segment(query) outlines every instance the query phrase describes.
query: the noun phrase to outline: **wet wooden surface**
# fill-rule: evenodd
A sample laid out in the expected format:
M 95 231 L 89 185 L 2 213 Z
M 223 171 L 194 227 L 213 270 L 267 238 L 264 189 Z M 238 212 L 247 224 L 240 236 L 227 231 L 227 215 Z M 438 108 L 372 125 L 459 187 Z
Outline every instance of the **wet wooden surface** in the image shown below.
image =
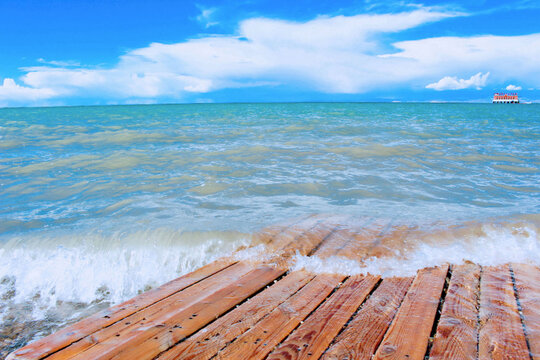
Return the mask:
M 508 265 L 494 267 L 485 267 L 482 274 L 480 304 L 479 359 L 526 359 L 530 357 L 523 327 L 518 310 L 510 269 Z
M 279 347 L 271 353 L 268 359 L 279 360 L 285 360 L 319 358 L 321 354 L 325 351 L 335 337 L 378 282 L 379 276 L 367 276 L 357 275 L 349 277 L 339 289 L 331 296 L 296 330 L 286 339 L 282 343 Z
M 512 269 L 514 274 L 516 289 L 523 316 L 523 321 L 527 334 L 530 347 L 531 355 L 534 360 L 540 360 L 540 268 L 531 265 L 519 264 L 512 264 Z
M 430 354 L 430 359 L 454 359 L 473 360 L 477 358 L 478 334 L 478 303 L 480 294 L 479 292 L 480 266 L 473 264 L 466 264 L 453 267 L 450 281 L 438 325 L 436 334 Z
M 376 353 L 374 359 L 406 359 L 417 360 L 424 359 L 429 340 L 430 333 L 432 329 L 444 284 L 449 266 L 445 265 L 440 267 L 423 269 L 419 271 L 404 299 L 398 312 L 388 331 Z
M 237 255 L 219 260 L 126 302 L 99 313 L 13 352 L 8 359 L 283 359 L 529 359 L 540 360 L 540 269 L 534 265 L 510 264 L 493 267 L 481 267 L 475 264 L 449 264 L 422 269 L 408 277 L 384 277 L 362 273 L 349 276 L 339 273 L 316 273 L 308 266 L 304 269 L 295 265 L 296 260 L 322 262 L 351 261 L 357 264 L 370 257 L 391 258 L 397 255 L 393 249 L 404 244 L 407 236 L 418 236 L 418 230 L 368 218 L 354 219 L 355 227 L 339 225 L 343 218 L 337 217 L 311 216 L 267 229 L 254 236 L 253 246 L 263 246 L 265 250 L 259 257 Z
M 336 338 L 334 343 L 325 353 L 322 358 L 323 360 L 354 359 L 370 359 L 379 346 L 399 307 L 412 282 L 412 278 L 389 278 L 383 280 L 380 285 L 365 303 L 340 335 Z

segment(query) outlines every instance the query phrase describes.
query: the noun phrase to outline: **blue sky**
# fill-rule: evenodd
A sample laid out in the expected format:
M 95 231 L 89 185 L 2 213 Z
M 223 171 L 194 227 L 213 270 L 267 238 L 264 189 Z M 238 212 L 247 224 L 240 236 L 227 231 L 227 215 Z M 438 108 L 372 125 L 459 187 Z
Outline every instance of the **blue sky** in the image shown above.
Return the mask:
M 494 91 L 518 91 L 525 100 L 535 101 L 540 98 L 540 4 L 536 1 L 477 1 L 416 3 L 400 1 L 284 1 L 278 0 L 212 1 L 70 0 L 0 0 L 0 106 L 22 106 L 183 102 L 300 101 L 488 101 Z

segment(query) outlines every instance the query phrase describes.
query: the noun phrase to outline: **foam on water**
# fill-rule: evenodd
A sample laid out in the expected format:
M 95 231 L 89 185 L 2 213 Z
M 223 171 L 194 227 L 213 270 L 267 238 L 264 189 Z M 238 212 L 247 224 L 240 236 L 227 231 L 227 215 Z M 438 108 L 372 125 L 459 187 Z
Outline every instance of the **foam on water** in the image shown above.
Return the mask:
M 23 240 L 16 238 L 0 245 L 0 296 L 8 303 L 24 303 L 30 300 L 34 320 L 42 318 L 62 302 L 81 303 L 105 302 L 109 304 L 115 304 L 130 298 L 150 288 L 155 287 L 210 262 L 216 258 L 229 255 L 240 246 L 248 244 L 251 240 L 248 234 L 236 232 L 183 232 L 166 229 L 156 229 L 131 233 L 68 235 L 50 237 L 51 235 L 34 236 Z
M 487 266 L 504 264 L 512 262 L 519 263 L 527 263 L 540 265 L 540 242 L 538 225 L 533 222 L 510 223 L 512 224 L 490 223 L 469 226 L 457 233 L 427 234 L 413 234 L 394 244 L 389 254 L 378 257 L 361 257 L 357 259 L 341 256 L 333 256 L 325 258 L 302 256 L 297 254 L 294 258 L 292 269 L 297 270 L 303 269 L 316 273 L 337 273 L 349 275 L 368 274 L 380 275 L 384 277 L 395 276 L 413 276 L 419 269 L 441 265 L 447 263 L 456 265 L 471 262 Z

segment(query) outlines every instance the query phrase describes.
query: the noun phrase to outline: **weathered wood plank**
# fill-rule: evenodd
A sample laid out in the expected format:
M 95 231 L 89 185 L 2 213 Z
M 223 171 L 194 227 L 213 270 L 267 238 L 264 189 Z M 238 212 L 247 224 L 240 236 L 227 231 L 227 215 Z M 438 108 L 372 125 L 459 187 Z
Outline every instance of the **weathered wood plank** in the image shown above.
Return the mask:
M 367 232 L 372 239 L 376 236 L 372 234 L 373 232 L 366 231 L 366 228 L 370 228 L 375 227 L 371 218 L 362 218 L 352 224 L 354 225 L 346 225 L 337 227 L 336 231 L 334 231 L 316 251 L 313 255 L 323 258 L 335 255 L 339 252 L 346 246 L 354 242 L 364 240 L 362 239 L 356 239 L 359 233 L 363 234 L 366 237 L 368 237 Z
M 271 312 L 268 316 L 263 319 L 249 330 L 240 336 L 223 350 L 217 354 L 217 359 L 262 359 L 280 342 L 312 311 L 320 304 L 345 277 L 340 275 L 333 275 L 325 274 L 317 276 L 298 292 Z
M 159 360 L 169 360 L 181 358 L 187 360 L 195 360 L 209 359 L 230 342 L 253 326 L 262 318 L 308 283 L 315 275 L 302 271 L 297 271 L 289 274 L 266 290 L 256 296 L 229 313 L 215 321 L 195 334 L 186 341 L 180 343 L 159 356 Z
M 524 264 L 512 264 L 519 301 L 521 305 L 526 334 L 529 342 L 531 354 L 534 360 L 540 360 L 540 268 L 536 266 Z
M 438 325 L 436 335 L 430 353 L 430 359 L 442 360 L 445 359 L 477 359 L 478 317 L 478 302 L 479 292 L 480 266 L 470 263 L 464 265 L 454 266 L 452 270 L 452 275 Z
M 377 289 L 365 303 L 350 323 L 340 335 L 336 338 L 335 342 L 323 355 L 321 359 L 326 360 L 359 359 L 366 360 L 371 359 L 393 319 L 403 299 L 413 280 L 412 276 L 411 278 L 385 278 Z
M 73 359 L 150 359 L 167 349 L 186 336 L 195 332 L 268 284 L 285 272 L 285 270 L 268 266 L 260 266 L 247 274 L 232 284 L 228 285 L 187 307 L 177 310 L 168 311 L 166 315 L 154 318 L 140 326 L 124 331 L 120 331 L 118 335 L 98 344 L 87 351 L 78 355 Z
M 369 249 L 373 249 L 374 244 L 380 243 L 380 239 L 384 237 L 390 228 L 390 221 L 380 221 L 372 221 L 366 224 L 361 228 L 355 228 L 347 229 L 345 236 L 351 239 L 340 250 L 338 255 L 342 257 L 358 261 L 364 260 L 368 255 Z
M 179 292 L 161 301 L 139 311 L 113 324 L 79 340 L 60 351 L 50 355 L 49 360 L 69 359 L 97 345 L 106 341 L 107 339 L 139 326 L 159 316 L 165 316 L 171 311 L 180 310 L 194 304 L 195 302 L 200 301 L 210 294 L 216 291 L 230 283 L 233 283 L 253 269 L 252 265 L 239 262 L 181 292 Z
M 294 293 L 289 290 L 277 293 L 281 287 L 289 288 L 287 281 L 298 277 L 302 279 L 293 287 L 298 289 L 314 277 L 313 273 L 309 275 L 303 271 L 297 271 L 290 274 L 279 282 L 242 306 L 216 321 L 196 334 L 187 341 L 179 344 L 160 355 L 159 359 L 171 359 L 180 357 L 188 359 L 208 359 L 246 330 L 257 322 Z M 338 231 L 329 232 L 328 227 L 320 237 L 327 237 L 324 244 L 316 251 L 315 255 L 323 257 L 334 255 L 347 243 L 352 239 Z M 215 332 L 221 335 L 219 337 L 215 336 Z M 222 328 L 229 329 L 224 333 Z
M 379 280 L 380 276 L 365 276 L 359 275 L 349 277 L 339 289 L 329 298 L 296 330 L 275 350 L 269 355 L 268 360 L 293 359 L 307 359 L 311 358 L 316 359 L 324 352 L 330 343 L 361 304 Z
M 321 258 L 326 258 L 335 255 L 340 250 L 348 243 L 350 242 L 352 238 L 349 230 L 337 230 L 330 235 L 324 242 L 312 255 Z
M 319 216 L 311 216 L 291 225 L 282 231 L 278 233 L 267 243 L 269 248 L 275 251 L 285 251 L 283 250 L 291 245 L 300 234 L 309 234 L 311 229 L 322 223 L 324 219 Z
M 479 347 L 479 360 L 492 359 L 530 359 L 525 337 L 517 307 L 509 266 L 504 265 L 496 267 L 485 267 L 482 271 L 480 301 L 481 301 L 480 314 Z
M 446 277 L 448 270 L 448 266 L 444 265 L 436 268 L 427 268 L 419 271 L 398 312 L 386 335 L 376 353 L 373 359 L 404 359 L 419 360 L 423 359 L 427 348 L 430 334 L 433 324 Z
M 397 226 L 389 226 L 385 228 L 384 232 L 381 236 L 377 237 L 376 241 L 371 244 L 369 248 L 365 250 L 365 254 L 362 258 L 375 257 L 379 258 L 384 257 L 391 257 L 395 256 L 395 249 L 402 249 L 405 244 L 405 240 L 410 232 L 410 228 L 406 226 L 401 225 Z
M 200 268 L 191 273 L 185 275 L 118 305 L 106 309 L 48 336 L 34 342 L 10 354 L 7 359 L 40 359 L 61 349 L 118 321 L 155 303 L 195 284 L 221 271 L 234 264 L 233 260 L 221 259 Z
M 308 255 L 324 240 L 332 233 L 335 228 L 335 226 L 329 224 L 324 222 L 320 222 L 311 228 L 306 232 L 302 233 L 295 237 L 292 241 L 285 245 L 281 251 L 281 256 L 289 256 L 298 253 L 301 255 Z
M 257 232 L 253 236 L 251 245 L 254 246 L 260 244 L 271 244 L 274 240 L 276 236 L 284 232 L 289 228 L 294 225 L 313 217 L 313 215 L 305 216 L 305 217 L 289 219 L 285 221 L 264 228 Z

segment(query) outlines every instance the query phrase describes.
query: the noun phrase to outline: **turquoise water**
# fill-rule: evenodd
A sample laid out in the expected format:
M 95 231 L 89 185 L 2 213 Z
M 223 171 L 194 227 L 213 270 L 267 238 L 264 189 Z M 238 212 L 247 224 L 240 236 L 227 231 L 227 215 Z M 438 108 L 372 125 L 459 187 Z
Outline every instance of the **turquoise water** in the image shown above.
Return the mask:
M 221 105 L 176 105 L 11 109 L 0 109 L 0 192 L 2 199 L 0 233 L 7 236 L 45 229 L 103 229 L 168 227 L 195 230 L 249 230 L 296 215 L 315 212 L 346 212 L 371 215 L 384 214 L 430 220 L 434 218 L 451 219 L 538 212 L 540 205 L 540 108 L 536 105 L 509 106 L 445 104 L 225 104 Z
M 300 104 L 213 104 L 0 109 L 0 295 L 9 300 L 0 313 L 12 315 L 19 304 L 26 304 L 32 319 L 51 319 L 51 312 L 67 302 L 84 304 L 68 311 L 68 317 L 96 302 L 115 303 L 168 280 L 248 243 L 252 232 L 270 224 L 301 215 L 317 213 L 344 214 L 392 218 L 398 222 L 424 224 L 439 222 L 484 221 L 489 218 L 505 218 L 540 213 L 540 105 L 448 104 L 342 104 Z

